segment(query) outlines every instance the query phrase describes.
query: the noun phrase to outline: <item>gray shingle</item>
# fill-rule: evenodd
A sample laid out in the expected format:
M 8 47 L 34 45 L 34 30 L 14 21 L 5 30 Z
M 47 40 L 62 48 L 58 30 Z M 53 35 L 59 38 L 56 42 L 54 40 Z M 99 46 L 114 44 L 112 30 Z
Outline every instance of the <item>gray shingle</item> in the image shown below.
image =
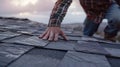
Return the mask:
M 110 41 L 100 38 L 96 37 L 88 37 L 84 36 L 82 37 L 81 37 L 80 41 L 93 42 L 103 43 L 110 44 L 120 44 L 120 43 L 117 43 Z
M 68 52 L 65 56 L 61 62 L 58 67 L 110 67 L 110 65 L 105 57 L 106 56 L 92 54 L 89 54 L 77 52 Z
M 111 48 L 120 49 L 120 44 L 115 43 L 115 44 L 110 43 L 112 44 L 103 43 L 99 43 L 102 47 L 109 48 Z
M 105 48 L 105 50 L 111 54 L 111 55 L 115 57 L 119 57 L 120 59 L 120 49 L 110 48 Z
M 49 42 L 38 38 L 37 36 L 33 36 L 22 40 L 16 40 L 15 43 L 27 45 L 37 46 L 38 47 L 42 47 L 46 46 Z
M 7 67 L 57 67 L 57 66 L 64 56 L 66 52 L 60 51 L 51 50 L 43 49 L 33 49 L 33 50 L 24 55 L 19 59 L 15 62 L 14 62 L 10 65 Z
M 76 51 L 80 51 L 85 52 L 98 54 L 109 55 L 109 54 L 102 46 L 101 47 L 99 43 L 95 42 L 88 42 L 82 41 L 78 41 L 79 44 L 78 44 L 74 47 Z
M 2 43 L 4 44 L 0 44 L 0 67 L 4 67 L 10 63 L 15 60 L 28 51 L 34 47 L 20 45 L 12 44 L 8 44 Z
M 18 29 L 22 28 L 22 26 L 14 25 L 6 25 L 1 27 L 0 28 L 2 29 L 15 30 L 20 30 Z
M 77 40 L 81 40 L 81 38 L 79 37 L 71 36 L 67 36 L 68 40 L 76 41 Z
M 75 33 L 66 33 L 67 36 L 76 37 L 81 37 L 82 35 L 83 34 Z
M 108 57 L 107 58 L 108 60 L 111 65 L 111 67 L 120 67 L 120 58 Z
M 110 67 L 110 63 L 111 65 L 111 67 L 120 67 L 120 43 L 115 43 L 107 41 L 106 41 L 102 38 L 96 36 L 92 38 L 84 39 L 82 39 L 82 34 L 79 30 L 75 31 L 73 29 L 65 28 L 62 29 L 67 36 L 69 40 L 68 41 L 60 40 L 56 41 L 58 42 L 49 42 L 44 40 L 38 39 L 40 38 L 36 37 L 43 33 L 43 32 L 46 28 L 48 26 L 41 23 L 34 22 L 26 19 L 12 18 L 6 18 L 0 17 L 0 67 L 6 67 L 7 64 L 8 66 L 9 67 Z M 7 43 L 12 43 L 10 44 L 5 44 Z M 68 51 L 67 55 L 66 52 L 66 51 Z M 36 46 L 38 47 L 33 47 Z M 33 48 L 35 49 L 32 49 Z
M 38 30 L 32 29 L 25 29 L 17 31 L 19 33 L 24 34 L 33 35 L 31 34 L 37 31 Z
M 8 31 L 6 32 L 1 32 L 0 35 L 0 40 L 1 40 L 13 37 L 21 35 L 17 33 L 13 33 Z
M 45 48 L 53 49 L 62 50 L 75 50 L 73 49 L 75 45 L 76 44 L 78 43 L 74 41 L 73 41 L 59 41 L 55 42 L 50 42 Z
M 12 38 L 3 40 L 2 42 L 11 43 L 15 43 L 17 39 L 18 40 L 21 40 L 31 37 L 30 35 L 22 35 Z

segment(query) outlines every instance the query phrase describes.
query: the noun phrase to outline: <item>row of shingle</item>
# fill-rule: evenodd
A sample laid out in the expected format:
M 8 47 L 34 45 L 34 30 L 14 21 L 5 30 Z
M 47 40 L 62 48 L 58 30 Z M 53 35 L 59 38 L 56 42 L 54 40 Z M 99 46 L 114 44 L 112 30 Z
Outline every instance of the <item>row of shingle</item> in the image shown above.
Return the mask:
M 33 65 L 37 65 L 35 67 L 50 67 L 48 66 L 56 67 L 60 66 L 61 67 L 73 67 L 73 66 L 77 67 L 81 66 L 82 67 L 89 67 L 87 66 L 96 67 L 110 67 L 110 65 L 107 60 L 105 56 L 105 55 L 117 57 L 119 58 L 120 57 L 119 48 L 116 49 L 116 47 L 112 48 L 113 47 L 109 48 L 107 47 L 111 47 L 107 44 L 108 45 L 104 50 L 103 46 L 100 44 L 104 44 L 102 43 L 79 41 L 81 40 L 80 36 L 72 34 L 67 34 L 69 38 L 69 42 L 68 40 L 67 42 L 62 40 L 57 42 L 52 42 L 44 41 L 40 39 L 36 36 L 27 35 L 30 34 L 34 35 L 36 33 L 29 33 L 27 30 L 32 30 L 29 28 L 28 28 L 23 31 L 15 33 L 11 32 L 2 32 L 0 33 L 1 37 L 1 42 L 4 42 L 2 46 L 1 44 L 0 50 L 1 49 L 0 55 L 2 60 L 0 62 L 1 66 L 0 67 L 5 66 L 9 64 L 10 64 L 9 67 L 34 67 Z M 42 49 L 40 48 L 38 49 L 34 48 L 34 46 L 39 47 L 43 47 L 46 49 Z M 18 57 L 19 59 L 11 64 L 10 63 L 15 60 L 17 59 Z M 7 27 L 5 28 L 9 30 L 10 27 L 5 26 Z M 66 53 L 65 51 L 71 51 L 73 52 L 68 52 Z M 59 51 L 60 50 L 66 50 L 64 51 Z M 14 28 L 16 27 L 12 28 L 10 29 L 16 29 Z M 7 46 L 5 45 L 7 42 Z M 34 49 L 31 51 L 29 50 Z M 37 36 L 39 34 L 38 32 Z M 120 46 L 118 45 L 117 45 L 118 47 Z M 22 55 L 24 56 L 20 57 Z M 98 63 L 95 62 L 98 61 Z M 2 29 L 4 30 L 3 27 Z M 57 58 L 60 57 L 62 58 Z M 113 44 L 112 46 L 114 46 Z M 26 54 L 24 55 L 22 54 Z M 78 41 L 80 42 L 77 42 Z M 10 43 L 12 44 L 9 44 Z M 26 53 L 27 52 L 29 53 Z M 82 52 L 84 53 L 81 53 Z M 99 55 L 100 54 L 102 55 Z M 14 58 L 11 58 L 12 57 Z M 99 58 L 96 58 L 97 57 Z

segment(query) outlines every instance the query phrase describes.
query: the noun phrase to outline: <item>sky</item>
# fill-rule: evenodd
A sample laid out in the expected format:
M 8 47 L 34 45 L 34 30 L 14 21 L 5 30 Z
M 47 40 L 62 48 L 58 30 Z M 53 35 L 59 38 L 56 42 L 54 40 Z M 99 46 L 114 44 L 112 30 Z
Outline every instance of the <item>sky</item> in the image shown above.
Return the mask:
M 40 22 L 45 23 L 47 24 L 49 20 L 50 14 L 53 8 L 55 3 L 57 0 L 0 0 L 0 16 L 9 17 L 15 17 L 24 18 L 28 18 L 34 21 L 36 21 Z M 64 19 L 62 23 L 70 23 L 83 22 L 86 16 L 80 4 L 79 5 L 79 0 L 73 0 L 72 4 L 71 5 L 68 10 L 67 14 Z

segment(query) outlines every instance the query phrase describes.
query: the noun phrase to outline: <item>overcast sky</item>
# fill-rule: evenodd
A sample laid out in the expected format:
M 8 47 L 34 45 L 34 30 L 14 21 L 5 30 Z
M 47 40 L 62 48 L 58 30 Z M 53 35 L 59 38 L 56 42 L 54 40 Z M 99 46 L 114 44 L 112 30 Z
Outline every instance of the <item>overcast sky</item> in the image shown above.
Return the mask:
M 9 16 L 10 18 L 10 16 L 14 17 L 12 16 L 17 17 L 28 18 L 32 20 L 41 22 L 46 23 L 48 23 L 50 14 L 53 8 L 55 3 L 57 0 L 0 0 L 0 16 Z M 85 14 L 81 6 L 82 5 L 80 5 L 78 0 L 73 0 L 73 2 L 70 7 L 66 16 L 64 19 L 63 23 L 79 22 L 83 22 L 84 18 L 85 18 Z

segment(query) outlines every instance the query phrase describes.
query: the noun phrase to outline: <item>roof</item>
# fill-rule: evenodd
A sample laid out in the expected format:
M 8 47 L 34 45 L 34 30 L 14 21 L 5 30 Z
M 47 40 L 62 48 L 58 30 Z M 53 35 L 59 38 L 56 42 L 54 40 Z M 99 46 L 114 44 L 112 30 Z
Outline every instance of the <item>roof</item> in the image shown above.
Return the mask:
M 69 39 L 68 41 L 64 41 L 61 37 L 59 41 L 55 42 L 51 42 L 44 40 L 38 38 L 39 35 L 45 30 L 46 26 L 46 25 L 28 20 L 29 19 L 10 18 L 5 18 L 1 17 L 0 20 L 0 67 L 120 67 L 120 44 L 118 43 L 114 43 L 102 40 L 103 39 L 95 38 L 95 40 L 94 40 L 89 41 L 85 40 L 82 39 L 82 35 L 79 34 L 81 33 L 73 33 L 65 29 L 64 30 Z

